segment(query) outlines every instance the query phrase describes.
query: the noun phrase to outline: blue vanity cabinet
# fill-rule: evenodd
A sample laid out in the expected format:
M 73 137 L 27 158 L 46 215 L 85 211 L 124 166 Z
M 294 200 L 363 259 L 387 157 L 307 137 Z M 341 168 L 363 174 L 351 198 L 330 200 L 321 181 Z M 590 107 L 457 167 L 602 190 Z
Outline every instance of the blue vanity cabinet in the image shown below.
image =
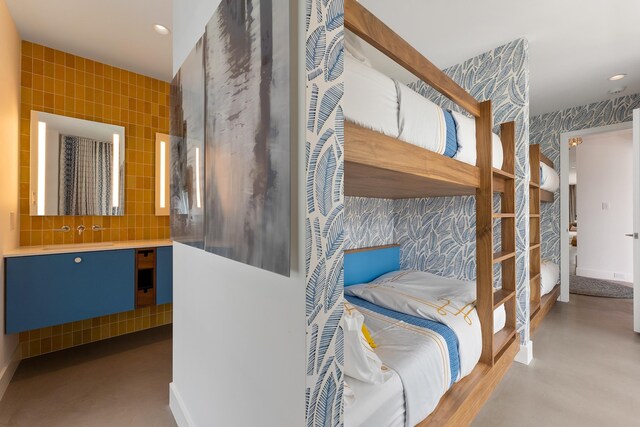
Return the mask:
M 14 333 L 127 311 L 134 309 L 134 290 L 135 256 L 134 249 L 115 250 L 15 257 L 6 258 L 6 333 Z
M 157 248 L 156 259 L 156 305 L 172 303 L 173 288 L 172 277 L 173 279 L 172 246 L 166 246 Z

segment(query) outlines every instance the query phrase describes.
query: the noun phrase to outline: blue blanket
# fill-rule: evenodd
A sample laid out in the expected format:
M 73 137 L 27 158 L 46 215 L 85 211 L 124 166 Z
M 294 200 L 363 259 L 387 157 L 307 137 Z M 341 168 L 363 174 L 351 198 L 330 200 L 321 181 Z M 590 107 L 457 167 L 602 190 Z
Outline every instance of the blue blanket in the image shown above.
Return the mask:
M 384 308 L 357 297 L 344 295 L 348 302 L 352 304 L 396 320 L 404 322 L 408 324 L 433 331 L 443 337 L 446 342 L 448 349 L 450 361 L 451 377 L 451 385 L 453 385 L 458 378 L 459 374 L 459 368 L 460 364 L 458 346 L 458 339 L 453 330 L 441 323 L 395 311 Z

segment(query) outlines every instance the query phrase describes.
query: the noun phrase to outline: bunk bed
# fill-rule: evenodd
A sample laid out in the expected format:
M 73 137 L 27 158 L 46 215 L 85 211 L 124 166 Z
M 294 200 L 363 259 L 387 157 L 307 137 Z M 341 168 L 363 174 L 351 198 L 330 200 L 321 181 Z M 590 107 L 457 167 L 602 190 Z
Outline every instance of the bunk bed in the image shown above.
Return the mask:
M 529 147 L 530 169 L 529 199 L 530 204 L 530 330 L 532 334 L 557 301 L 560 293 L 560 286 L 557 282 L 558 272 L 552 272 L 557 266 L 542 263 L 541 256 L 541 203 L 554 201 L 554 192 L 541 189 L 541 164 L 553 169 L 553 162 L 540 151 L 540 146 L 536 144 Z
M 454 383 L 442 396 L 434 410 L 416 425 L 465 425 L 471 422 L 511 364 L 519 348 L 519 340 L 516 331 L 515 188 L 515 122 L 503 123 L 500 128 L 501 167 L 495 167 L 494 148 L 496 139 L 492 134 L 492 113 L 490 100 L 479 102 L 355 0 L 345 0 L 345 28 L 384 54 L 446 97 L 471 116 L 475 126 L 475 162 L 464 162 L 390 135 L 378 129 L 372 129 L 350 120 L 345 108 L 345 195 L 363 197 L 393 199 L 467 195 L 476 195 L 476 252 L 475 311 L 480 323 L 479 333 L 481 340 L 478 362 L 468 375 Z M 391 274 L 400 267 L 396 262 L 387 262 L 379 255 L 390 248 L 380 247 L 345 251 L 345 287 L 363 283 L 363 278 L 353 279 L 353 256 L 365 253 L 367 261 L 359 265 L 376 266 L 371 278 L 387 273 Z M 504 326 L 494 332 L 494 310 L 504 306 Z M 500 289 L 494 289 L 494 268 L 497 264 L 501 266 L 502 280 Z M 494 225 L 499 222 L 501 248 L 494 254 Z M 499 210 L 493 199 L 497 192 L 500 196 Z M 345 85 L 345 100 L 349 97 Z

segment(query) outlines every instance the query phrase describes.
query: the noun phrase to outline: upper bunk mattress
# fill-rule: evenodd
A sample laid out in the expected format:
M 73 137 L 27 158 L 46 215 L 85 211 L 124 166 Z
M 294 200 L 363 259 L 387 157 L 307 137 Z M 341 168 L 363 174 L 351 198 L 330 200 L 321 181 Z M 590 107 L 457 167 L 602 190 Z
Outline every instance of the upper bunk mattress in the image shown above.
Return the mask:
M 390 78 L 357 59 L 347 51 L 345 55 L 345 90 L 342 103 L 345 119 L 363 127 L 472 165 L 476 165 L 476 151 L 475 120 L 458 113 L 445 110 L 405 85 Z M 499 136 L 494 133 L 492 137 L 493 153 L 493 167 L 501 170 L 503 161 L 503 149 Z

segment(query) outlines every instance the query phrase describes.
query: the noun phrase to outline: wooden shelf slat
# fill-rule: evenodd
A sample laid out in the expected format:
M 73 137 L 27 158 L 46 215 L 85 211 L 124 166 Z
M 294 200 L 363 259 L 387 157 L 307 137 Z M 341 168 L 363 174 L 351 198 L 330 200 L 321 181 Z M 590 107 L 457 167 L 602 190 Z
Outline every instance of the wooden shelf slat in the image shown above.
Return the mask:
M 515 213 L 493 213 L 493 218 L 515 218 Z
M 494 357 L 499 356 L 506 347 L 510 344 L 516 333 L 516 329 L 512 327 L 506 327 L 494 335 L 493 344 L 493 349 Z
M 540 302 L 535 301 L 531 301 L 530 304 L 530 317 L 533 318 L 537 313 L 540 308 Z
M 392 199 L 468 195 L 474 195 L 480 184 L 480 168 L 468 164 L 359 126 L 349 121 L 345 121 L 345 195 Z
M 538 188 L 541 186 L 537 183 L 532 181 L 529 181 L 529 186 L 533 188 Z
M 497 168 L 492 168 L 492 170 L 494 177 L 500 177 L 503 179 L 515 179 L 515 175 L 512 174 Z
M 529 249 L 532 250 L 539 248 L 540 248 L 541 244 L 539 243 L 535 244 L 530 245 Z
M 537 214 L 530 214 L 530 218 L 540 218 L 540 214 L 539 213 Z
M 511 258 L 515 257 L 515 252 L 508 252 L 502 251 L 493 254 L 493 263 L 496 264 L 502 262 Z
M 503 304 L 510 299 L 514 297 L 515 297 L 516 292 L 513 290 L 499 289 L 494 292 L 493 296 L 494 302 L 493 306 L 494 310 Z
M 541 297 L 541 301 L 536 312 L 532 312 L 531 320 L 530 325 L 530 332 L 532 336 L 541 322 L 551 309 L 552 309 L 560 294 L 560 285 L 556 285 L 553 290 L 549 293 Z

